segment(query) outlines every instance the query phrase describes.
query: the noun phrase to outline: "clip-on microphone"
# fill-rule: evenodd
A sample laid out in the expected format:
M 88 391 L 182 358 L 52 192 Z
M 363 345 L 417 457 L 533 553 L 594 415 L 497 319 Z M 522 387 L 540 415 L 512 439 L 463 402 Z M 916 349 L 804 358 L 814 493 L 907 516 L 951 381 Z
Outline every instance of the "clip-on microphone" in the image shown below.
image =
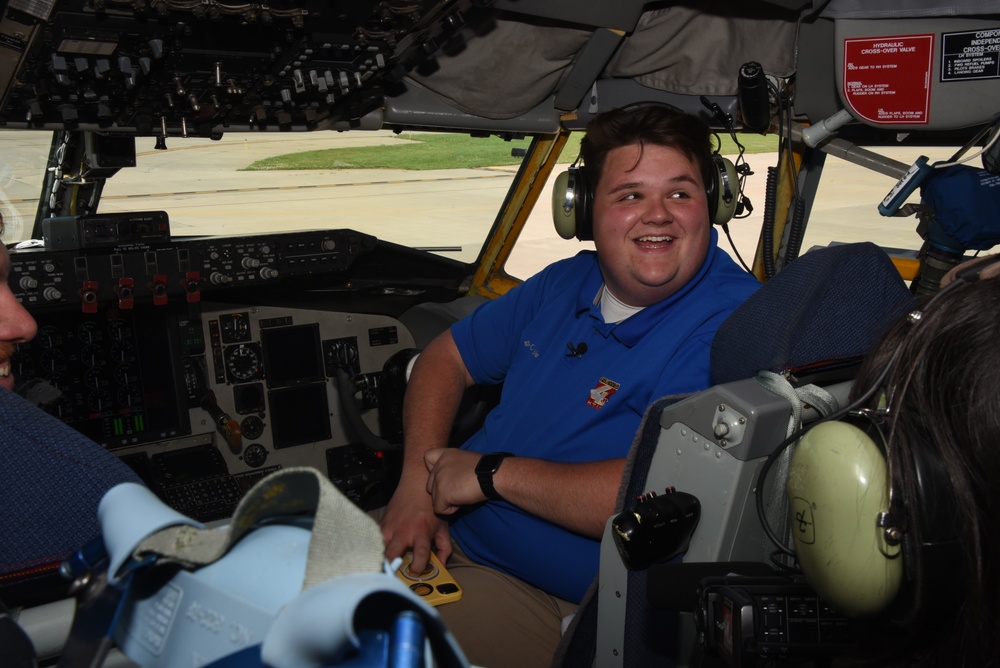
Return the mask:
M 572 342 L 568 342 L 567 346 L 570 352 L 565 356 L 580 358 L 588 349 L 586 342 L 581 342 L 575 346 Z

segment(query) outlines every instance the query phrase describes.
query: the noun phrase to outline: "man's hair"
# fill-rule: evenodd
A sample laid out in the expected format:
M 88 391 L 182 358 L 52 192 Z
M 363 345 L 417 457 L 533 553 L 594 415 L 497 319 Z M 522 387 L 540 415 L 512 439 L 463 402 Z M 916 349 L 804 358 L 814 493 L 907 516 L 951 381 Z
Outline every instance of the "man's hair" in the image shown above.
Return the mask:
M 925 311 L 913 326 L 904 319 L 894 325 L 866 361 L 856 378 L 853 394 L 860 395 L 873 384 L 899 349 L 884 385 L 889 406 L 885 453 L 893 479 L 894 493 L 901 493 L 908 513 L 931 513 L 919 497 L 913 452 L 918 450 L 944 470 L 950 491 L 939 490 L 937 494 L 953 494 L 952 505 L 958 510 L 952 522 L 966 562 L 944 572 L 922 573 L 922 578 L 953 578 L 946 586 L 958 593 L 954 610 L 913 610 L 915 617 L 905 636 L 890 644 L 884 635 L 878 644 L 890 655 L 878 665 L 909 666 L 993 665 L 1000 653 L 1000 594 L 1000 554 L 996 550 L 1000 527 L 1000 408 L 996 399 L 1000 378 L 1000 280 L 992 278 L 956 287 Z M 914 534 L 907 540 L 920 544 L 920 524 L 913 516 L 905 523 Z M 942 617 L 950 622 L 942 624 L 928 622 Z M 907 587 L 924 586 L 928 583 L 910 582 Z M 903 558 L 919 558 L 919 550 Z
M 600 114 L 588 123 L 585 136 L 582 141 L 580 155 L 586 175 L 591 184 L 596 185 L 602 172 L 608 153 L 616 148 L 636 144 L 642 146 L 650 144 L 671 148 L 680 151 L 698 167 L 704 183 L 708 186 L 713 168 L 711 131 L 705 123 L 696 117 L 665 105 L 651 104 L 611 110 Z

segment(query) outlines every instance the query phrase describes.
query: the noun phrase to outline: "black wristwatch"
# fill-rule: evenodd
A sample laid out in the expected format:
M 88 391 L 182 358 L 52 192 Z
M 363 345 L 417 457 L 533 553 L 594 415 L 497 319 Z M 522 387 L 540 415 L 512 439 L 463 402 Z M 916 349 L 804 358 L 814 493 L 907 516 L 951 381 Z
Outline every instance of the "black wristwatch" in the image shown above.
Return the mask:
M 482 491 L 487 498 L 491 500 L 503 500 L 500 494 L 496 491 L 493 481 L 493 476 L 499 468 L 505 457 L 514 457 L 513 453 L 507 452 L 496 452 L 483 455 L 476 466 L 475 471 Z

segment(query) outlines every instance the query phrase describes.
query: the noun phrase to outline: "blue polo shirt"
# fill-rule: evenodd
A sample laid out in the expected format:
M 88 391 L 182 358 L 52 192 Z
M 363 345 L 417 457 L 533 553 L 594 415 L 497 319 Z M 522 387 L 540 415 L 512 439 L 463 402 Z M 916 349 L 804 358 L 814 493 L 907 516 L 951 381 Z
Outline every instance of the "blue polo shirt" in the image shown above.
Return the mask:
M 598 301 L 603 280 L 595 252 L 585 252 L 552 265 L 498 299 L 486 303 L 450 329 L 472 379 L 481 384 L 505 382 L 499 405 L 487 416 L 484 426 L 461 447 L 479 453 L 502 451 L 558 462 L 586 462 L 625 457 L 647 406 L 662 396 L 699 391 L 710 386 L 710 349 L 715 332 L 724 319 L 760 285 L 717 246 L 717 233 L 713 228 L 706 261 L 691 281 L 674 295 L 616 324 L 603 322 Z M 520 578 L 565 600 L 578 602 L 597 573 L 600 542 L 560 528 L 505 502 L 489 502 L 463 510 L 452 522 L 452 535 L 469 558 Z M 585 344 L 586 352 L 576 357 L 570 353 L 569 342 L 578 350 Z

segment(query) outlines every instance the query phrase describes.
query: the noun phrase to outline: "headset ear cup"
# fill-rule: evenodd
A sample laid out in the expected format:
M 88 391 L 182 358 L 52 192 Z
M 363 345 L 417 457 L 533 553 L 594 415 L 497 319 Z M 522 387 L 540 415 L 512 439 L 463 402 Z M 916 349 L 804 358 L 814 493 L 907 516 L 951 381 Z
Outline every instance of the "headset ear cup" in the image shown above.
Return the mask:
M 713 153 L 713 166 L 711 183 L 706 187 L 709 205 L 709 216 L 713 225 L 722 225 L 732 220 L 738 204 L 739 186 L 738 175 L 734 164 L 728 159 Z
M 593 226 L 591 210 L 592 194 L 584 171 L 577 167 L 570 167 L 567 171 L 558 175 L 553 186 L 552 199 L 553 219 L 557 233 L 564 239 L 577 238 L 582 241 L 593 241 Z
M 553 185 L 552 196 L 552 212 L 555 228 L 559 236 L 565 239 L 571 239 L 576 236 L 577 230 L 576 218 L 577 214 L 577 200 L 574 185 L 570 182 L 571 178 L 570 171 L 564 171 L 557 176 Z
M 791 459 L 787 483 L 792 531 L 797 556 L 803 572 L 815 591 L 839 612 L 849 616 L 871 615 L 887 608 L 897 596 L 903 579 L 903 559 L 899 545 L 891 545 L 886 541 L 884 529 L 878 524 L 879 514 L 888 510 L 889 502 L 887 467 L 881 449 L 862 429 L 846 422 L 833 421 L 816 425 L 802 437 Z

